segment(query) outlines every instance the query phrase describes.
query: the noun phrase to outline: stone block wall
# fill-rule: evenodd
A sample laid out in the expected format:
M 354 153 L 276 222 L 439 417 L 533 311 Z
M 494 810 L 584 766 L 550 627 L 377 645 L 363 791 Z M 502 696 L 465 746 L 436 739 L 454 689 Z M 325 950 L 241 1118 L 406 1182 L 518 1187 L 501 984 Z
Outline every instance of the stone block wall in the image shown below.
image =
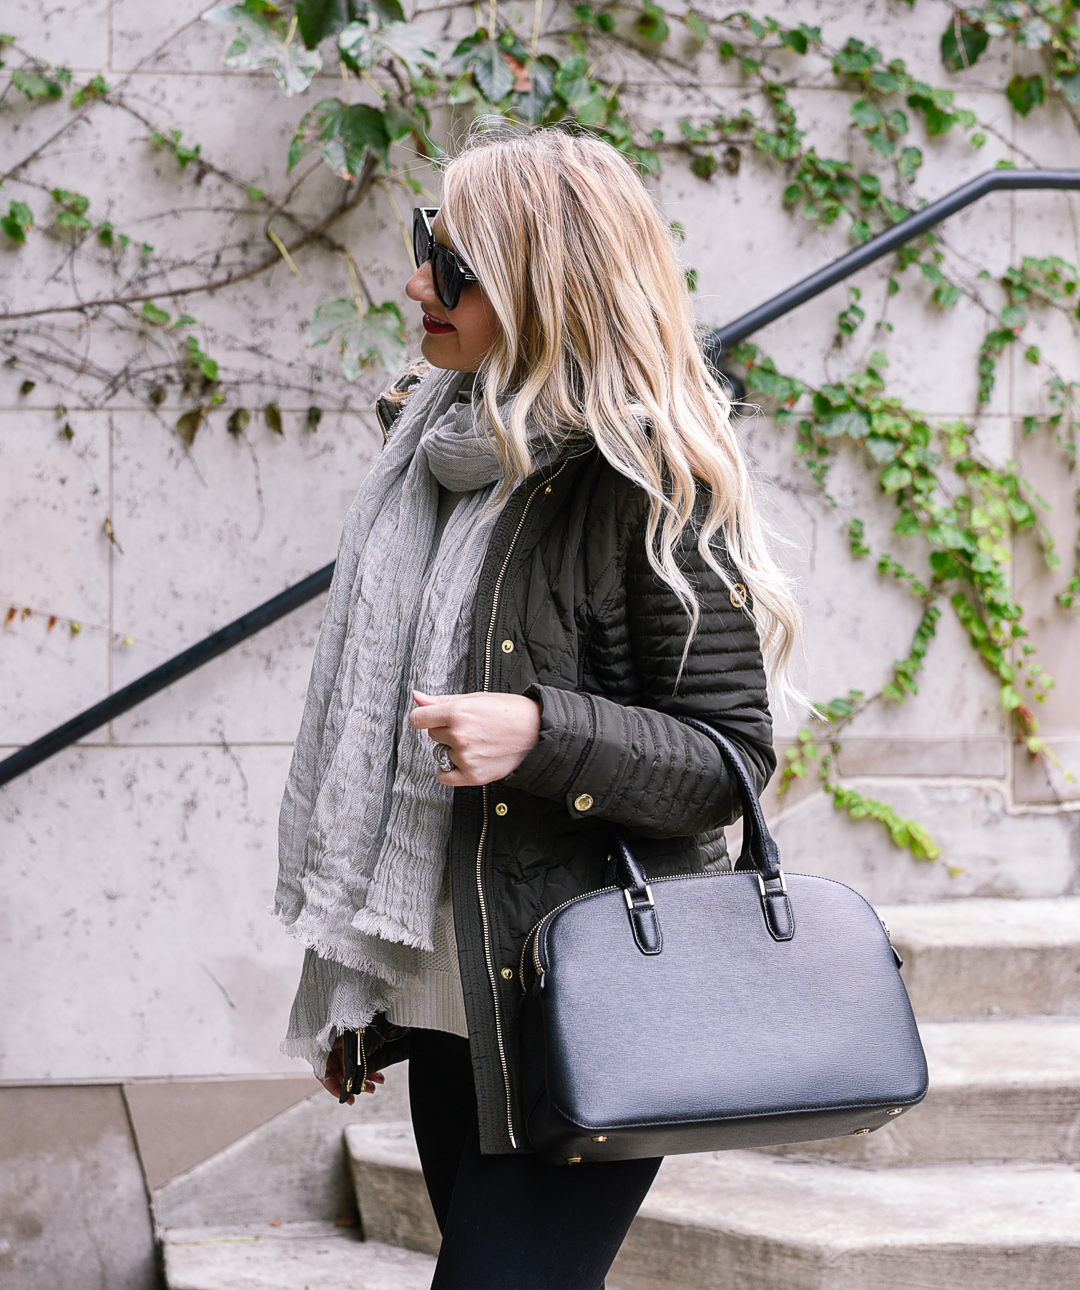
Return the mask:
M 86 326 L 77 312 L 60 338 L 69 367 L 22 397 L 25 366 L 0 367 L 0 596 L 20 611 L 0 636 L 2 748 L 17 748 L 333 558 L 341 520 L 381 441 L 370 410 L 380 374 L 346 386 L 328 349 L 306 350 L 303 332 L 319 300 L 351 292 L 344 257 L 314 244 L 298 256 L 299 282 L 284 263 L 238 287 L 186 303 L 238 385 L 229 405 L 281 403 L 283 437 L 256 418 L 237 442 L 214 411 L 190 450 L 172 428 L 183 405 L 174 386 L 160 408 L 94 377 L 136 333 L 149 362 L 162 341 L 135 313 Z M 315 602 L 0 791 L 4 888 L 0 933 L 5 989 L 0 996 L 0 1084 L 304 1075 L 278 1052 L 301 952 L 272 919 L 276 815 L 322 610 Z M 1034 610 L 1035 637 L 1058 684 L 1043 728 L 1063 766 L 1052 782 L 1014 743 L 987 676 L 946 608 L 919 693 L 900 708 L 873 710 L 849 731 L 838 761 L 844 780 L 924 822 L 945 850 L 935 865 L 913 861 L 874 823 L 851 824 L 811 784 L 770 805 L 787 867 L 834 874 L 880 901 L 940 900 L 963 895 L 1043 896 L 1077 891 L 1077 788 L 1064 772 L 1080 766 L 1077 620 L 1053 605 L 1055 589 L 1027 541 L 1017 543 L 1015 577 Z M 162 7 L 145 0 L 15 0 L 3 22 L 28 50 L 71 67 L 78 83 L 101 71 L 156 128 L 181 128 L 207 162 L 275 196 L 285 196 L 284 150 L 303 109 L 341 86 L 333 67 L 301 99 L 285 99 L 267 76 L 232 73 L 220 65 L 223 34 L 196 21 L 206 0 Z M 854 510 L 886 549 L 890 519 L 853 457 L 835 466 L 831 509 L 766 416 L 744 422 L 744 438 L 807 611 L 808 688 L 815 698 L 880 686 L 918 619 L 914 601 L 849 554 L 841 523 Z M 1025 56 L 1006 50 L 958 78 L 941 68 L 936 45 L 949 7 L 938 0 L 911 7 L 890 0 L 781 0 L 760 10 L 819 23 L 833 46 L 857 34 L 936 84 L 947 84 L 993 128 L 981 153 L 952 135 L 927 141 L 920 191 L 937 197 L 1010 155 L 1021 165 L 1080 166 L 1080 135 L 1056 108 L 1021 119 L 1010 113 L 1000 87 Z M 685 258 L 698 272 L 697 308 L 703 324 L 726 322 L 847 249 L 841 228 L 822 233 L 780 208 L 777 178 L 748 156 L 739 173 L 701 181 L 674 159 L 656 185 L 667 215 L 686 227 Z M 46 207 L 54 183 L 90 195 L 94 212 L 176 257 L 175 282 L 212 243 L 207 209 L 234 191 L 219 173 L 181 170 L 134 117 L 102 105 L 64 139 L 5 183 L 2 196 Z M 984 316 L 965 302 L 940 316 L 913 282 L 889 302 L 890 389 L 937 418 L 970 415 Z M 1025 192 L 988 198 L 943 226 L 944 246 L 970 268 L 998 274 L 1020 253 L 1080 258 L 1080 196 Z M 993 458 L 1017 456 L 1048 500 L 1065 544 L 1074 482 L 1018 428 L 1040 398 L 1020 354 L 1007 355 L 978 433 Z M 754 337 L 782 368 L 813 381 L 847 373 L 883 341 L 867 327 L 841 350 L 832 343 L 846 290 L 839 286 Z M 0 299 L 7 310 L 92 296 L 113 281 L 104 273 L 73 280 L 58 238 L 0 245 Z M 373 194 L 337 227 L 377 300 L 399 298 L 408 269 L 399 229 L 381 195 Z M 829 85 L 802 86 L 793 97 L 822 153 L 858 156 L 847 121 L 852 95 Z M 71 112 L 66 103 L 41 107 L 9 92 L 0 109 L 4 159 L 11 165 L 45 142 Z M 689 105 L 663 68 L 628 59 L 622 92 L 645 124 L 672 127 Z M 731 111 L 753 98 L 737 70 L 699 54 L 695 109 L 709 100 Z M 263 253 L 263 211 L 237 216 L 226 263 Z M 1074 334 L 1037 319 L 1030 336 L 1068 372 L 1075 370 Z M 885 264 L 858 278 L 870 320 L 886 296 Z M 329 174 L 315 179 L 296 214 L 312 216 L 335 190 Z M 325 412 L 316 431 L 304 427 L 310 405 Z M 778 733 L 790 739 L 800 719 L 785 716 Z M 405 310 L 415 344 L 419 317 Z

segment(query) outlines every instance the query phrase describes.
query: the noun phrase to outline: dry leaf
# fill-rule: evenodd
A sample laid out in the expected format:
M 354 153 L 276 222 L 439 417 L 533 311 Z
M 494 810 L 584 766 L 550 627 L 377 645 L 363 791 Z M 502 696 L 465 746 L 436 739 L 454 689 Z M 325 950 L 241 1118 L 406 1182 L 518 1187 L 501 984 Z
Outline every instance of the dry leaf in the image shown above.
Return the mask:
M 533 88 L 531 75 L 523 62 L 513 55 L 505 51 L 500 51 L 505 62 L 515 76 L 515 82 L 513 88 L 514 92 L 528 93 Z
M 206 406 L 199 406 L 183 414 L 176 423 L 176 431 L 189 447 L 193 444 L 194 439 L 202 425 L 208 410 Z

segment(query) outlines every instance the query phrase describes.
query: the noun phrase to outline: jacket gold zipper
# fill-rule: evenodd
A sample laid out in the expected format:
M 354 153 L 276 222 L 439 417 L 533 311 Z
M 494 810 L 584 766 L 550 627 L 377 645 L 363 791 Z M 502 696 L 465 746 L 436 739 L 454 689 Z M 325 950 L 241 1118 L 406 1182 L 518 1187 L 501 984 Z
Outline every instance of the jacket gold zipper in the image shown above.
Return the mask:
M 367 1062 L 364 1039 L 365 1028 L 358 1028 L 356 1032 L 357 1040 L 357 1062 L 360 1072 L 360 1090 L 362 1093 L 367 1077 Z M 352 1094 L 355 1087 L 355 1076 L 349 1076 L 345 1083 L 344 1090 L 346 1094 Z
M 493 1000 L 497 1042 L 504 1085 L 508 1133 L 512 1147 L 518 1147 L 513 1125 L 513 1103 L 503 1031 L 498 990 L 491 946 L 490 923 L 483 888 L 482 869 L 483 853 L 488 831 L 488 785 L 482 787 L 482 825 L 476 860 L 476 885 L 482 923 L 485 961 Z M 535 487 L 527 498 L 498 576 L 493 593 L 491 613 L 485 647 L 484 692 L 490 691 L 492 667 L 492 648 L 502 585 L 517 542 L 523 529 L 533 500 L 542 489 L 550 490 L 551 484 L 565 468 L 565 461 L 552 476 Z

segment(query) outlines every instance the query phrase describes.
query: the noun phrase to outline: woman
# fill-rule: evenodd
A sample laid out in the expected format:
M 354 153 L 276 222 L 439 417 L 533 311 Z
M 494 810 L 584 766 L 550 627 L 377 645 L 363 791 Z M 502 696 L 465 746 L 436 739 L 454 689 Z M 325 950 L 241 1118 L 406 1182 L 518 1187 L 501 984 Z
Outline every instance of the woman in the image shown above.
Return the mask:
M 775 767 L 761 646 L 781 680 L 799 627 L 796 606 L 764 543 L 725 396 L 702 362 L 684 278 L 669 233 L 630 162 L 608 145 L 588 136 L 541 130 L 480 140 L 446 166 L 444 206 L 416 212 L 417 269 L 405 291 L 422 309 L 428 374 L 401 382 L 378 406 L 388 442 L 348 515 L 282 811 L 278 911 L 309 949 L 284 1049 L 309 1058 L 332 1093 L 375 1088 L 368 1072 L 408 1055 L 412 1114 L 427 1187 L 443 1236 L 434 1290 L 598 1290 L 660 1163 L 653 1159 L 555 1169 L 529 1155 L 520 1102 L 519 958 L 530 927 L 557 904 L 604 884 L 611 839 L 620 829 L 652 875 L 728 865 L 723 830 L 739 809 L 714 745 L 674 715 L 708 720 L 739 745 L 760 789 Z M 344 1053 L 358 1083 L 342 1090 Z

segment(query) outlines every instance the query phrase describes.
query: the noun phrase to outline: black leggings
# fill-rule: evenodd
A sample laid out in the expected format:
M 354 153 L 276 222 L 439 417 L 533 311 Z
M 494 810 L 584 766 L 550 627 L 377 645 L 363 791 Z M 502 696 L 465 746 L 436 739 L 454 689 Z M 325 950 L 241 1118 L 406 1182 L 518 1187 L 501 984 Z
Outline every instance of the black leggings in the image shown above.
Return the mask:
M 564 1167 L 544 1164 L 532 1155 L 480 1155 L 477 1110 L 468 1040 L 439 1032 L 412 1029 L 410 1039 L 409 1084 L 412 1120 L 427 1188 L 443 1238 L 432 1290 L 603 1290 L 604 1279 L 661 1163 L 659 1158 Z

